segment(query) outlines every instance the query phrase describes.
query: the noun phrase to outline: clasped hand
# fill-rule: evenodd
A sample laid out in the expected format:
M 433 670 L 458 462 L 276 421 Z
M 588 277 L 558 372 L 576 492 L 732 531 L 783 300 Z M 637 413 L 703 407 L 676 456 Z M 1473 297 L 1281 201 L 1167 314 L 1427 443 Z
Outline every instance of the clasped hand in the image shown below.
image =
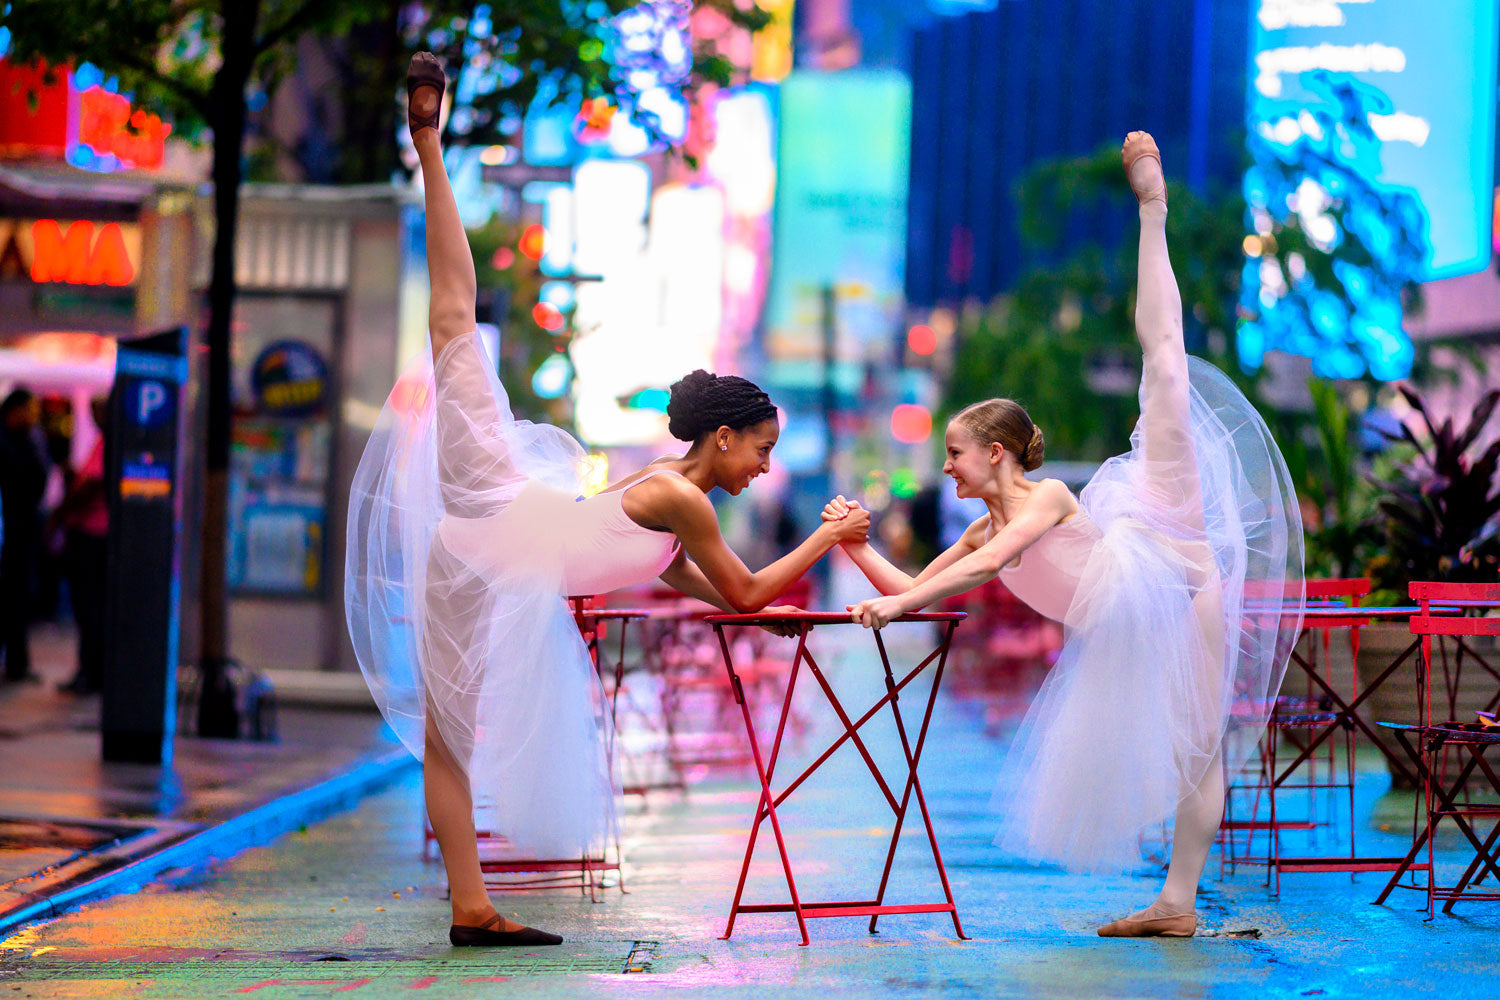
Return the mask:
M 869 599 L 847 607 L 853 620 L 867 628 L 879 629 L 908 611 L 901 596 L 895 595 Z M 857 501 L 839 495 L 829 502 L 822 511 L 821 518 L 826 522 L 838 522 L 849 518 L 862 516 L 868 521 L 869 514 Z
M 826 505 L 821 515 L 823 523 L 832 531 L 838 544 L 862 544 L 868 541 L 868 533 L 871 519 L 870 513 L 854 501 L 847 501 L 841 496 Z

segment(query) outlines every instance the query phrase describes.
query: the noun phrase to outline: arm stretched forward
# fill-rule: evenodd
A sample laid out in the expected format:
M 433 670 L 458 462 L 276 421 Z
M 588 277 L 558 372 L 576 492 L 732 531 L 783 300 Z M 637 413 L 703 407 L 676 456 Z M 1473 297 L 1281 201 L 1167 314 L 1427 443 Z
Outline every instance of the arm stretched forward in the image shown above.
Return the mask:
M 680 570 L 675 563 L 662 578 L 679 589 L 731 611 L 745 613 L 759 611 L 799 579 L 804 573 L 836 544 L 865 540 L 869 522 L 869 513 L 860 510 L 841 522 L 824 522 L 793 551 L 753 574 L 723 540 L 714 508 L 704 494 L 678 477 L 658 477 L 659 488 L 667 492 L 657 510 L 661 523 L 676 534 L 687 557 Z M 724 603 L 708 598 L 704 584 Z M 680 585 L 678 579 L 699 589 L 695 592 Z
M 1063 484 L 1047 482 L 1038 486 L 1021 510 L 988 541 L 929 576 L 925 570 L 912 587 L 903 592 L 862 602 L 849 608 L 853 619 L 868 628 L 880 628 L 902 614 L 919 609 L 940 599 L 967 591 L 997 576 L 1001 568 L 1015 559 L 1072 511 L 1072 500 Z
M 990 517 L 986 514 L 972 522 L 958 541 L 936 557 L 918 576 L 913 577 L 891 563 L 867 541 L 846 543 L 842 546 L 845 552 L 881 594 L 890 595 L 902 593 L 926 581 L 982 546 Z M 857 502 L 849 502 L 841 495 L 825 507 L 822 517 L 826 521 L 838 521 L 851 511 L 859 509 Z

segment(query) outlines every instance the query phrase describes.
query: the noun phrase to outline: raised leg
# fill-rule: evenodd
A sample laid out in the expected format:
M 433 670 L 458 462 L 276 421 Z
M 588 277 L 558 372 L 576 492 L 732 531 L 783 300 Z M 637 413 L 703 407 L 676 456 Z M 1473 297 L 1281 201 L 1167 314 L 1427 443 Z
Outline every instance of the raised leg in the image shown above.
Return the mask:
M 435 120 L 442 102 L 442 89 L 434 83 L 410 87 L 409 113 L 413 142 L 421 163 L 424 184 L 426 217 L 426 244 L 430 285 L 429 326 L 434 357 L 438 357 L 452 339 L 465 335 L 475 328 L 476 276 L 468 239 L 461 222 L 443 160 L 439 130 L 425 122 Z M 414 80 L 432 72 L 436 60 L 421 64 L 423 53 L 413 59 L 410 77 Z
M 1130 166 L 1130 182 L 1142 199 L 1139 209 L 1140 227 L 1135 327 L 1144 354 L 1141 399 L 1144 432 L 1142 446 L 1147 482 L 1163 509 L 1182 516 L 1188 530 L 1203 530 L 1202 498 L 1199 489 L 1199 476 L 1190 434 L 1188 373 L 1184 341 L 1182 301 L 1169 258 L 1165 228 L 1168 209 L 1164 198 L 1152 196 L 1164 188 L 1160 160 L 1151 156 L 1141 156 Z

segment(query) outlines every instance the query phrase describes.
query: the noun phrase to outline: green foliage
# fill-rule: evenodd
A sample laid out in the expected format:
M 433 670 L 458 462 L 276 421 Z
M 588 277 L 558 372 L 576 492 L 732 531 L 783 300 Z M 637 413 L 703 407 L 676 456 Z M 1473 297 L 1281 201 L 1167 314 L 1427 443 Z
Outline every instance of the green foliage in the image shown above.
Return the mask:
M 1369 476 L 1362 474 L 1364 462 L 1357 445 L 1355 415 L 1335 384 L 1316 378 L 1307 383 L 1314 408 L 1311 426 L 1281 439 L 1282 450 L 1298 494 L 1303 500 L 1307 576 L 1342 577 L 1363 576 L 1366 564 L 1375 556 L 1381 538 L 1375 518 L 1380 489 Z M 1391 451 L 1387 463 L 1397 454 Z
M 539 93 L 564 102 L 610 93 L 629 106 L 636 93 L 607 60 L 608 18 L 634 5 L 636 0 L 540 3 L 529 0 L 434 0 L 418 5 L 395 0 L 9 0 L 0 10 L 0 24 L 12 31 L 10 59 L 23 63 L 39 58 L 54 64 L 91 62 L 112 76 L 141 103 L 172 121 L 176 137 L 201 138 L 224 110 L 216 87 L 243 100 L 253 94 L 270 94 L 295 67 L 299 39 L 321 45 L 337 75 L 326 84 L 344 112 L 334 179 L 350 182 L 384 182 L 398 164 L 396 139 L 405 66 L 412 52 L 427 47 L 442 57 L 452 73 L 460 66 L 496 69 L 494 89 L 475 94 L 462 115 L 449 116 L 446 138 L 480 145 L 510 140 L 522 115 Z M 730 83 L 737 68 L 707 39 L 698 39 L 687 89 Z M 754 31 L 768 23 L 758 6 L 743 11 L 731 0 L 697 0 L 696 7 L 716 10 L 725 24 Z M 245 65 L 244 79 L 223 80 L 221 69 Z M 488 25 L 474 14 L 480 6 L 489 7 Z M 253 176 L 261 176 L 272 154 L 265 154 Z M 451 128 L 456 118 L 464 125 L 460 135 Z
M 1500 490 L 1497 486 L 1497 472 L 1500 468 L 1500 437 L 1476 454 L 1471 454 L 1475 444 L 1485 435 L 1500 402 L 1500 389 L 1486 393 L 1461 429 L 1455 428 L 1453 417 L 1435 423 L 1419 393 L 1403 385 L 1399 391 L 1421 420 L 1425 433 L 1417 434 L 1405 423 L 1395 441 L 1403 441 L 1412 448 L 1411 457 L 1379 484 L 1386 494 L 1378 504 L 1385 549 L 1370 565 L 1378 585 L 1405 595 L 1407 583 L 1418 580 L 1463 581 L 1494 580 L 1500 573 Z
M 1133 324 L 1137 241 L 1126 237 L 1111 251 L 1087 244 L 1060 262 L 1028 271 L 1010 292 L 985 309 L 969 309 L 959 322 L 956 362 L 945 393 L 944 408 L 949 415 L 977 400 L 997 396 L 1012 398 L 1024 405 L 1044 432 L 1050 457 L 1097 461 L 1123 450 L 1138 411 L 1136 395 L 1140 374 L 1140 352 Z M 1255 377 L 1243 375 L 1229 359 L 1227 349 L 1241 261 L 1243 201 L 1234 196 L 1206 201 L 1181 184 L 1169 183 L 1169 247 L 1187 315 L 1203 331 L 1209 358 L 1253 394 Z M 1038 251 L 1054 251 L 1064 234 L 1103 216 L 1128 220 L 1134 229 L 1135 205 L 1115 147 L 1086 157 L 1046 162 L 1022 180 L 1017 191 L 1022 236 Z

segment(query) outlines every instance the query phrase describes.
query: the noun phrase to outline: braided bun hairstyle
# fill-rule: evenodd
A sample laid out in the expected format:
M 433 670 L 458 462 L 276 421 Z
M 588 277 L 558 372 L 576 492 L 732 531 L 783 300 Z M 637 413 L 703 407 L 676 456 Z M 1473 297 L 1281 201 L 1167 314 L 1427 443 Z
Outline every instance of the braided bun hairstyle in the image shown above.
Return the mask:
M 720 376 L 698 369 L 672 385 L 667 410 L 670 433 L 677 439 L 692 442 L 722 426 L 740 430 L 776 417 L 777 411 L 766 393 L 749 380 L 733 375 Z
M 964 428 L 974 441 L 985 447 L 997 442 L 1014 455 L 1024 471 L 1032 471 L 1041 465 L 1044 457 L 1044 435 L 1040 428 L 1035 425 L 1023 407 L 1011 400 L 996 398 L 971 405 L 955 416 L 954 421 Z

